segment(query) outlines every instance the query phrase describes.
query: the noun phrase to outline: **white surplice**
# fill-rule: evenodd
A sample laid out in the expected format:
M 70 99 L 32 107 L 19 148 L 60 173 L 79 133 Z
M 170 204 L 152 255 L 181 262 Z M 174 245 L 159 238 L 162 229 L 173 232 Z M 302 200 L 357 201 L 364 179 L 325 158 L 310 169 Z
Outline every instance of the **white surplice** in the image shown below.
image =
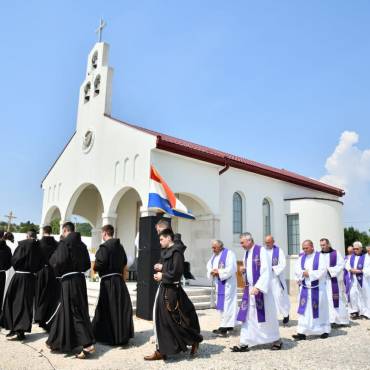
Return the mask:
M 241 326 L 240 339 L 240 344 L 249 346 L 250 347 L 263 344 L 272 343 L 280 339 L 279 326 L 274 299 L 271 289 L 271 270 L 267 255 L 265 248 L 261 247 L 260 258 L 261 265 L 260 268 L 260 276 L 255 285 L 253 284 L 252 263 L 253 253 L 255 246 L 253 246 L 248 252 L 248 256 L 246 265 L 247 277 L 249 285 L 249 292 L 254 287 L 258 288 L 263 294 L 265 311 L 265 322 L 258 322 L 255 298 L 254 294 L 249 296 L 249 307 L 246 320 Z M 245 254 L 243 260 L 245 262 Z
M 223 268 L 219 268 L 219 262 L 222 252 L 222 251 L 217 255 L 212 255 L 211 259 L 207 262 L 207 278 L 212 279 L 216 287 L 216 298 L 218 291 L 218 278 L 214 277 L 210 274 L 213 269 L 218 269 L 219 273 L 219 277 L 221 281 L 225 281 L 225 292 L 224 309 L 219 311 L 221 318 L 220 327 L 225 328 L 234 328 L 235 324 L 236 316 L 238 307 L 237 306 L 237 280 L 236 276 L 237 266 L 236 257 L 234 252 L 229 249 L 226 258 L 225 265 Z
M 273 266 L 272 267 L 273 249 L 266 248 L 267 254 L 271 268 L 272 274 L 271 287 L 274 299 L 276 305 L 277 313 L 279 313 L 284 317 L 289 316 L 290 308 L 290 301 L 289 297 L 285 278 L 286 258 L 283 250 L 279 247 L 279 260 L 277 265 Z
M 370 256 L 367 254 L 365 257 L 363 269 L 363 282 L 361 287 L 355 274 L 352 275 L 351 280 L 350 294 L 349 311 L 351 313 L 358 313 L 367 317 L 370 318 Z M 360 257 L 361 256 L 355 255 L 354 266 L 355 270 L 357 268 L 357 264 Z M 346 263 L 346 267 L 348 271 L 352 268 L 350 264 L 350 256 Z
M 327 271 L 326 262 L 320 253 L 318 270 L 313 270 L 313 265 L 315 252 L 308 255 L 307 254 L 304 268 L 310 273 L 308 278 L 303 277 L 303 271 L 301 267 L 301 260 L 303 256 L 300 256 L 297 261 L 295 267 L 295 276 L 297 281 L 302 283 L 303 279 L 308 289 L 307 305 L 303 315 L 298 314 L 298 320 L 297 333 L 307 335 L 320 335 L 326 333 L 330 333 L 331 329 L 329 314 L 328 299 L 326 289 L 326 277 Z M 318 280 L 319 282 L 318 286 L 319 288 L 319 317 L 315 319 L 313 315 L 311 296 L 311 283 Z M 300 293 L 302 289 L 300 285 L 298 300 L 298 305 L 300 301 Z
M 345 288 L 343 278 L 343 272 L 345 265 L 345 261 L 343 257 L 339 251 L 337 251 L 337 261 L 336 266 L 330 267 L 330 253 L 321 253 L 321 258 L 325 260 L 327 270 L 326 279 L 326 288 L 328 300 L 329 312 L 330 324 L 349 325 L 349 314 L 347 304 L 347 300 L 345 292 Z M 334 306 L 332 288 L 332 283 L 331 278 L 333 278 L 336 277 L 338 281 L 339 293 L 339 307 L 335 308 Z
M 363 283 L 365 290 L 365 308 L 362 314 L 368 318 L 370 318 L 370 256 L 368 253 L 365 257 L 364 270 L 363 268 L 364 276 L 364 285 Z

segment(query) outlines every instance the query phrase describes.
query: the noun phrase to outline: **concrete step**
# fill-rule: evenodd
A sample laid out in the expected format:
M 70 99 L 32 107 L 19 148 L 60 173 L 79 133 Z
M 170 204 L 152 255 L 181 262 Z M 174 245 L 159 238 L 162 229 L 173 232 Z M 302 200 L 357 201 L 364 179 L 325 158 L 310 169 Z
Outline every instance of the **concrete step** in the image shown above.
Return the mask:
M 185 285 L 184 289 L 187 294 L 189 298 L 193 303 L 197 311 L 198 310 L 209 309 L 211 306 L 211 299 L 212 287 L 186 286 Z M 100 284 L 99 282 L 91 282 L 87 281 L 87 288 L 89 308 L 89 312 L 91 317 L 93 317 L 95 310 L 95 308 L 99 294 Z M 127 285 L 130 294 L 131 300 L 133 307 L 134 313 L 136 313 L 136 282 L 128 282 Z M 243 289 L 238 288 L 237 296 L 238 304 L 239 305 L 241 301 L 243 293 Z

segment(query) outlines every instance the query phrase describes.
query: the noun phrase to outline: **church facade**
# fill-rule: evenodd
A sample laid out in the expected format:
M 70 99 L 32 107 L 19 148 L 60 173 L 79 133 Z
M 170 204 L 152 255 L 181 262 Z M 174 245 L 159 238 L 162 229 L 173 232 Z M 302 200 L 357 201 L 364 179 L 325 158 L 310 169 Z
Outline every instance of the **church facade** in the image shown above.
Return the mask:
M 190 262 L 192 274 L 204 280 L 206 263 L 211 253 L 210 244 L 212 239 L 220 239 L 242 259 L 242 251 L 239 245 L 239 232 L 248 231 L 253 234 L 256 243 L 261 244 L 265 235 L 273 233 L 277 245 L 283 248 L 290 261 L 288 271 L 299 253 L 301 241 L 312 238 L 317 248 L 320 238 L 327 237 L 334 247 L 344 251 L 344 242 L 341 197 L 345 194 L 342 190 L 294 173 L 275 168 L 127 123 L 112 117 L 111 112 L 111 103 L 113 70 L 108 64 L 109 44 L 98 42 L 88 56 L 86 75 L 80 89 L 76 130 L 42 182 L 43 196 L 42 219 L 41 224 L 45 225 L 57 218 L 63 223 L 76 215 L 83 217 L 92 225 L 92 247 L 96 248 L 100 243 L 100 227 L 108 223 L 115 225 L 117 237 L 121 239 L 128 255 L 134 257 L 140 218 L 152 214 L 147 208 L 148 203 L 150 167 L 152 163 L 179 198 L 195 216 L 197 220 L 173 219 L 172 223 L 175 231 L 181 234 L 184 242 L 187 246 L 186 260 Z M 293 275 L 289 272 L 287 278 L 292 281 Z

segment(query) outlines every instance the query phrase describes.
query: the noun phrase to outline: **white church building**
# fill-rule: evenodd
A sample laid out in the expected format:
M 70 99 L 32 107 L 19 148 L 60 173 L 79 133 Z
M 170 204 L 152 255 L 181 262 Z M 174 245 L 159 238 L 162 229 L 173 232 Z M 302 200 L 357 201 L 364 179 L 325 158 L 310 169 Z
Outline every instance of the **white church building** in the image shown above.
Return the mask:
M 108 223 L 115 225 L 117 237 L 121 239 L 128 255 L 135 256 L 135 240 L 138 232 L 139 218 L 150 214 L 147 208 L 149 189 L 150 164 L 154 166 L 179 198 L 195 216 L 197 220 L 174 219 L 172 223 L 175 232 L 180 233 L 184 242 L 188 247 L 184 257 L 190 262 L 192 273 L 197 277 L 205 278 L 205 267 L 211 253 L 210 244 L 212 239 L 220 239 L 241 258 L 242 252 L 239 242 L 239 234 L 244 231 L 250 231 L 259 245 L 266 234 L 273 234 L 277 245 L 284 249 L 290 260 L 289 269 L 299 253 L 301 241 L 311 238 L 318 248 L 319 238 L 327 237 L 334 247 L 344 251 L 344 242 L 341 197 L 345 194 L 342 190 L 303 176 L 284 170 L 272 167 L 124 122 L 111 116 L 111 106 L 113 70 L 109 65 L 109 45 L 100 41 L 93 48 L 88 57 L 86 75 L 80 89 L 76 130 L 42 182 L 43 196 L 42 219 L 40 224 L 44 225 L 57 218 L 63 223 L 76 215 L 83 217 L 92 225 L 92 247 L 96 248 L 100 243 L 100 227 Z

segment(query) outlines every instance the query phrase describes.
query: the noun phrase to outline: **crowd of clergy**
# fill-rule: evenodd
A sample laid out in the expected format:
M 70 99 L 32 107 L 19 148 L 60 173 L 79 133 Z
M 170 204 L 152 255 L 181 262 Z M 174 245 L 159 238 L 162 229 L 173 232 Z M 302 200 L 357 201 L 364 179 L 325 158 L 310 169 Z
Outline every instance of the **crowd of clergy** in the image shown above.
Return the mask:
M 32 324 L 36 323 L 48 333 L 46 344 L 50 350 L 65 353 L 75 352 L 77 358 L 83 359 L 94 354 L 96 341 L 113 346 L 125 346 L 134 336 L 133 311 L 129 293 L 122 274 L 127 263 L 126 253 L 119 239 L 114 238 L 114 226 L 104 225 L 101 232 L 103 242 L 97 250 L 93 268 L 100 277 L 100 291 L 94 317 L 90 321 L 85 273 L 91 268 L 89 252 L 72 222 L 65 222 L 59 243 L 53 238 L 51 226 L 43 226 L 43 237 L 38 241 L 36 232 L 32 230 L 27 233 L 27 238 L 16 245 L 12 234 L 0 232 L 0 326 L 8 331 L 6 337 L 11 340 L 25 340 L 25 333 L 31 333 Z M 225 247 L 221 240 L 213 240 L 211 247 L 211 256 L 207 264 L 207 276 L 215 287 L 216 307 L 221 319 L 213 332 L 215 336 L 227 337 L 240 324 L 240 343 L 232 347 L 231 352 L 247 352 L 252 346 L 269 344 L 272 350 L 280 350 L 283 345 L 279 329 L 279 318 L 283 325 L 288 325 L 291 305 L 286 282 L 285 272 L 287 265 L 284 251 L 276 245 L 273 236 L 266 236 L 263 246 L 255 244 L 251 233 L 242 233 L 240 237 L 240 245 L 244 252 L 242 263 L 238 265 L 235 253 Z M 319 252 L 311 240 L 305 240 L 295 266 L 294 275 L 298 288 L 298 321 L 297 330 L 293 337 L 297 341 L 313 336 L 323 339 L 328 338 L 333 327 L 350 325 L 350 320 L 370 319 L 370 246 L 364 248 L 359 241 L 347 248 L 345 256 L 332 247 L 328 239 L 321 238 Z M 153 311 L 153 323 L 155 346 L 154 352 L 143 359 L 149 361 L 164 360 L 171 355 L 190 350 L 190 356 L 196 355 L 203 339 L 196 310 L 182 286 L 182 277 L 184 273 L 184 255 L 186 248 L 178 234 L 174 234 L 168 221 L 162 218 L 156 226 L 161 248 L 161 258 L 153 267 L 153 278 L 158 284 Z M 238 304 L 238 275 L 243 277 L 242 303 Z

